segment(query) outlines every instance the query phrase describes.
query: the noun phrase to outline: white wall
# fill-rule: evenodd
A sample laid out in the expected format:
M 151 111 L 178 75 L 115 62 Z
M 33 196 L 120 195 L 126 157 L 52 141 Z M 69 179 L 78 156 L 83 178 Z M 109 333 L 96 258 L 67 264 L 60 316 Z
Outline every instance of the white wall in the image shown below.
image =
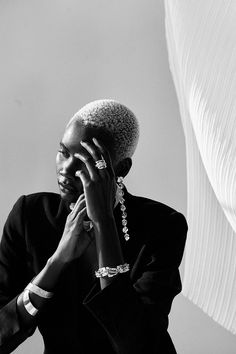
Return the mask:
M 11 207 L 19 195 L 40 191 L 57 191 L 54 162 L 58 143 L 66 123 L 73 113 L 87 102 L 100 98 L 115 98 L 130 107 L 138 116 L 141 126 L 141 136 L 132 171 L 127 179 L 127 185 L 132 193 L 146 196 L 166 203 L 186 214 L 186 194 L 185 151 L 184 140 L 175 92 L 168 66 L 164 26 L 164 7 L 161 0 L 83 0 L 40 0 L 1 0 L 0 5 L 0 126 L 1 155 L 0 184 L 1 207 L 0 220 L 2 226 Z M 236 346 L 236 338 L 216 324 L 181 295 L 175 299 L 170 320 L 170 331 L 178 352 L 182 354 L 234 354 Z M 37 332 L 14 352 L 20 354 L 30 353 L 41 354 L 43 346 L 41 338 Z

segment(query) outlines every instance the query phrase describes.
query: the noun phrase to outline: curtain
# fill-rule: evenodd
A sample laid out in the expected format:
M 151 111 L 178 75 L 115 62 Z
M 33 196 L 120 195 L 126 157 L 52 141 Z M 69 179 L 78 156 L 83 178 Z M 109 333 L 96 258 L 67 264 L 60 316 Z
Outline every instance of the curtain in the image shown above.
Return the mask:
M 236 334 L 236 1 L 222 0 L 165 0 L 165 15 L 166 35 L 170 68 L 176 90 L 185 137 L 186 145 L 187 176 L 188 188 L 187 215 L 189 229 L 185 257 L 185 268 L 183 284 L 183 294 L 221 325 Z

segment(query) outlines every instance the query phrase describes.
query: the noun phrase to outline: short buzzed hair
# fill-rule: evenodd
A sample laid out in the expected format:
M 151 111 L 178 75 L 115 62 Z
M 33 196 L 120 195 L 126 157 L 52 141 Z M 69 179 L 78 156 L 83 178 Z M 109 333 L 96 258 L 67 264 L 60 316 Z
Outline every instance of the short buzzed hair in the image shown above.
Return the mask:
M 131 158 L 137 146 L 139 135 L 139 125 L 136 117 L 132 111 L 124 105 L 112 99 L 101 99 L 88 103 L 77 112 L 71 119 L 68 124 L 68 125 L 77 121 L 88 127 L 99 128 L 106 132 L 111 136 L 112 140 L 115 159 L 118 162 L 127 157 Z

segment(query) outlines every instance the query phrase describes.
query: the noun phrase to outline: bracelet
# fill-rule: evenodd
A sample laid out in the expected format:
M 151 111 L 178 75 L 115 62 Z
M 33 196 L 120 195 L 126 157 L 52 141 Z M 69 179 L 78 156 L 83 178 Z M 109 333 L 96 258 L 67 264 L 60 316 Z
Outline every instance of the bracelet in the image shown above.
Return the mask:
M 31 316 L 35 316 L 37 314 L 38 310 L 38 309 L 34 307 L 30 300 L 29 295 L 29 290 L 25 289 L 23 295 L 23 303 L 26 310 Z
M 44 290 L 31 282 L 26 286 L 25 290 L 26 289 L 29 290 L 35 294 L 41 297 L 46 298 L 52 298 L 54 294 L 53 292 L 49 292 Z
M 117 266 L 118 267 L 105 267 L 99 268 L 96 272 L 95 270 L 95 275 L 97 278 L 106 277 L 106 276 L 111 277 L 115 276 L 119 273 L 124 273 L 129 271 L 129 264 L 125 263 L 125 264 Z

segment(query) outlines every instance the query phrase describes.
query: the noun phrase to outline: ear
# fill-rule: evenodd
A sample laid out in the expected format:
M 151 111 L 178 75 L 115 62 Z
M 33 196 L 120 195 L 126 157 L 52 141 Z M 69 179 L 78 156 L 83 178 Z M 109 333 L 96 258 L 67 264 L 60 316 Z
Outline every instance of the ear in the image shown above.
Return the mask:
M 115 174 L 118 178 L 120 176 L 125 177 L 128 173 L 130 170 L 132 165 L 132 161 L 131 158 L 126 158 L 118 162 L 118 163 L 115 168 Z

